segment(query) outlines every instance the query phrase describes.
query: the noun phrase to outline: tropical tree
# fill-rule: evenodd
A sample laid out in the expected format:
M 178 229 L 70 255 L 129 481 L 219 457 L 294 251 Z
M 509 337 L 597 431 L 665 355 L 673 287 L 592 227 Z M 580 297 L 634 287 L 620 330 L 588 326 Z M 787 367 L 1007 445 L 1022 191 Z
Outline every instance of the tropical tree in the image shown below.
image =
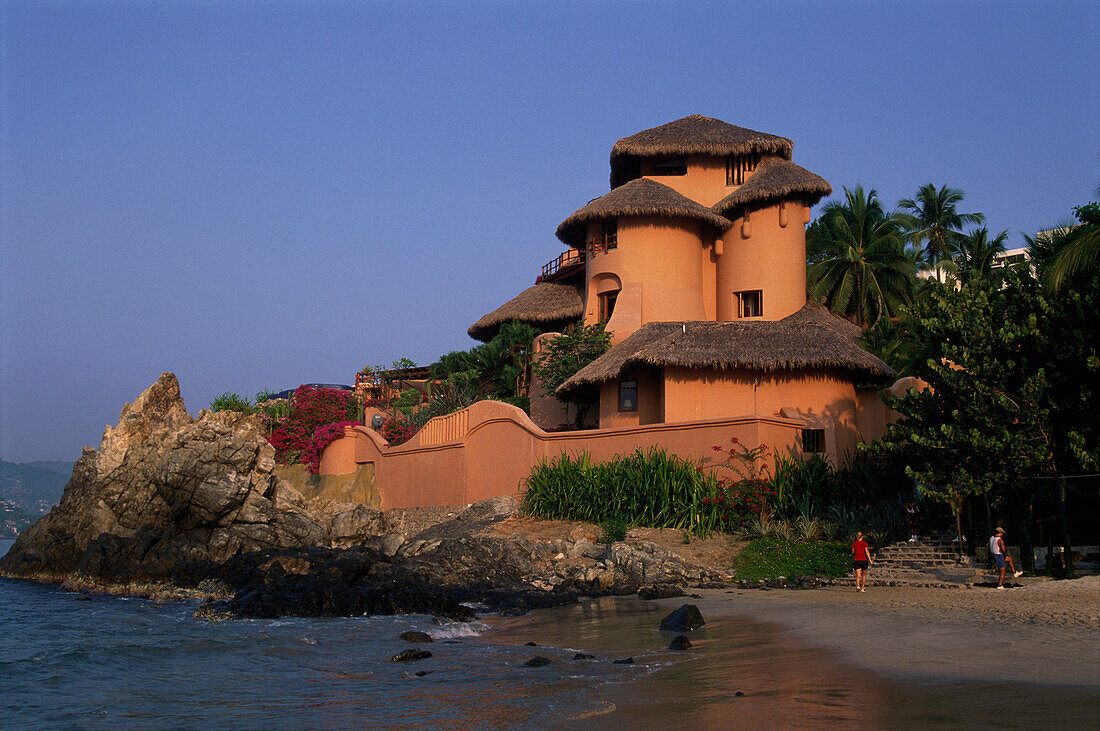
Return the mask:
M 997 254 L 1005 252 L 1005 241 L 1007 237 L 1007 231 L 1003 231 L 990 240 L 987 227 L 980 227 L 967 234 L 960 237 L 951 244 L 952 260 L 955 278 L 963 285 L 972 281 L 982 281 L 988 284 L 994 284 L 996 279 L 993 266 Z
M 1058 292 L 1077 275 L 1089 272 L 1095 273 L 1100 267 L 1100 205 L 1094 202 L 1072 209 L 1080 224 L 1061 227 L 1043 236 L 1036 237 L 1039 241 L 1025 237 L 1031 247 L 1033 259 L 1039 262 L 1042 280 L 1048 288 Z
M 601 323 L 586 326 L 580 321 L 565 328 L 560 335 L 547 341 L 542 356 L 534 366 L 534 372 L 546 394 L 553 394 L 567 380 L 588 364 L 595 360 L 611 347 L 611 335 Z M 575 422 L 578 427 L 582 426 L 588 405 L 579 402 Z M 568 400 L 554 394 L 557 398 L 568 406 Z
M 892 456 L 922 488 L 925 495 L 949 503 L 958 520 L 965 502 L 1001 505 L 1008 501 L 1024 504 L 1028 513 L 1035 496 L 1027 492 L 1032 480 L 1095 471 L 1100 465 L 1100 425 L 1094 417 L 1100 406 L 1100 362 L 1096 333 L 1100 331 L 1100 276 L 1059 297 L 1046 294 L 1026 270 L 1007 269 L 1004 287 L 994 288 L 975 277 L 958 288 L 935 284 L 908 309 L 904 335 L 918 351 L 911 372 L 931 387 L 887 400 L 900 417 L 871 449 Z M 1063 527 L 1067 524 L 1064 493 L 1056 516 Z M 1095 494 L 1078 496 L 1081 505 L 1095 503 Z
M 898 202 L 898 206 L 903 212 L 898 215 L 909 241 L 924 248 L 931 263 L 935 265 L 950 256 L 953 243 L 962 236 L 961 230 L 964 226 L 980 224 L 985 220 L 982 213 L 959 213 L 957 207 L 964 197 L 962 190 L 942 186 L 938 191 L 931 182 L 919 187 L 916 199 L 905 198 Z M 937 278 L 942 282 L 942 276 L 937 269 Z
M 830 254 L 808 268 L 808 281 L 811 297 L 822 302 L 833 311 L 852 320 L 860 326 L 870 326 L 883 317 L 895 316 L 900 306 L 911 298 L 914 280 L 913 262 L 904 251 L 900 224 L 895 215 L 884 212 L 874 189 L 865 193 L 861 185 L 851 190 L 845 188 L 845 202 L 829 202 L 822 211 L 819 232 L 826 232 L 831 241 L 818 243 Z

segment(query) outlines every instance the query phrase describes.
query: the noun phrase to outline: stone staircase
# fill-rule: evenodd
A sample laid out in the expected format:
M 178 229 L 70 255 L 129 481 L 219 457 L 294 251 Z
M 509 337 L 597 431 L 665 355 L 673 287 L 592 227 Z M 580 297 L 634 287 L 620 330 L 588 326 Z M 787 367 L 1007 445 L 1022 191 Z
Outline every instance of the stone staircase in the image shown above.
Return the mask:
M 945 534 L 921 537 L 917 542 L 900 541 L 881 548 L 875 555 L 867 577 L 867 586 L 908 586 L 938 588 L 966 588 L 978 583 L 996 582 L 997 573 L 979 565 L 969 556 L 958 557 L 957 545 Z M 1027 577 L 1013 578 L 1007 575 L 1005 585 L 1031 583 L 1046 577 Z M 844 586 L 854 586 L 855 578 L 854 572 L 837 579 L 833 583 Z

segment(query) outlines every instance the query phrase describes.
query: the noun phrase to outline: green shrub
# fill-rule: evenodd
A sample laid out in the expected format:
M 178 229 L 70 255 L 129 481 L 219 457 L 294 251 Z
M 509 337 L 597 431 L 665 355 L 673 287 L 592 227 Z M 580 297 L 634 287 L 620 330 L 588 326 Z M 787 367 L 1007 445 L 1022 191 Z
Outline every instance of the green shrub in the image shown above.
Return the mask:
M 226 392 L 214 399 L 210 405 L 211 409 L 216 412 L 223 411 L 235 411 L 247 414 L 254 413 L 254 408 L 248 399 L 231 392 Z
M 602 525 L 615 520 L 632 525 L 688 530 L 698 535 L 705 535 L 721 526 L 719 508 L 713 502 L 718 490 L 717 480 L 692 463 L 658 448 L 647 452 L 637 449 L 631 455 L 619 456 L 608 462 L 594 463 L 586 452 L 575 458 L 566 454 L 538 464 L 529 478 L 523 505 L 525 513 L 532 516 L 568 520 L 578 520 Z
M 768 579 L 777 577 L 814 576 L 835 577 L 845 575 L 851 570 L 851 559 L 850 546 L 845 543 L 794 539 L 774 536 L 753 540 L 738 556 L 734 565 L 736 578 L 746 580 Z
M 613 519 L 606 522 L 601 526 L 602 530 L 602 534 L 599 540 L 600 543 L 612 543 L 624 540 L 627 534 L 628 526 L 626 522 L 620 519 Z

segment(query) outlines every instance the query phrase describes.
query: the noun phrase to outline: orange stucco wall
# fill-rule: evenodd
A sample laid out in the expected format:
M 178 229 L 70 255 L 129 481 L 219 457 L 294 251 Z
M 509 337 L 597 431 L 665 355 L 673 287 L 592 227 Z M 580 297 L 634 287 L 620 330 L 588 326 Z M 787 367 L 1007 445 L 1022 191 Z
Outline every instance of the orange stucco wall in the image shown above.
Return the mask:
M 802 421 L 773 417 L 741 417 L 549 434 L 537 427 L 522 410 L 500 402 L 481 401 L 461 412 L 434 419 L 407 444 L 391 448 L 376 432 L 366 427 L 356 427 L 327 448 L 321 474 L 344 474 L 370 462 L 383 508 L 465 504 L 496 496 L 517 494 L 523 490 L 524 481 L 538 461 L 565 453 L 576 455 L 587 451 L 597 462 L 631 452 L 636 448 L 662 447 L 686 459 L 699 460 L 711 456 L 714 445 L 727 445 L 733 436 L 746 446 L 765 442 L 781 453 L 797 446 Z
M 720 418 L 735 415 L 779 415 L 784 408 L 815 421 L 822 420 L 832 425 L 835 432 L 835 451 L 829 456 L 838 463 L 854 452 L 861 431 L 857 416 L 860 404 L 852 382 L 842 374 L 820 370 L 812 370 L 796 373 L 786 372 L 770 374 L 743 370 L 692 370 L 680 368 L 667 368 L 663 374 L 665 422 Z
M 687 174 L 682 176 L 654 175 L 654 160 L 642 160 L 642 176 L 648 178 L 672 188 L 686 197 L 708 207 L 712 206 L 731 192 L 736 190 L 736 186 L 726 186 L 725 156 L 690 155 L 686 157 L 687 167 Z
M 794 201 L 783 204 L 787 226 L 782 226 L 780 205 L 752 211 L 745 217 L 736 220 L 733 227 L 723 234 L 723 254 L 717 258 L 715 295 L 717 304 L 717 321 L 737 320 L 737 306 L 733 293 L 741 291 L 762 290 L 762 320 L 779 320 L 799 310 L 806 303 L 806 265 L 805 230 L 802 221 L 803 205 Z
M 538 377 L 533 377 L 530 389 L 530 416 L 533 422 L 543 428 L 552 428 L 565 424 L 572 423 L 575 412 L 567 409 L 565 404 L 551 394 L 547 394 L 539 382 Z M 542 357 L 546 343 L 561 334 L 556 332 L 550 332 L 537 335 L 532 344 L 534 361 L 537 362 Z
M 598 284 L 602 278 L 614 276 L 621 282 L 623 293 L 629 288 L 640 293 L 637 301 L 617 301 L 614 315 L 624 306 L 623 318 L 613 317 L 615 334 L 622 339 L 642 323 L 656 321 L 706 320 L 707 312 L 704 302 L 703 250 L 705 241 L 713 241 L 714 232 L 699 221 L 648 216 L 630 216 L 618 218 L 618 245 L 616 249 L 591 255 L 587 265 L 588 283 L 585 322 L 591 324 L 599 320 Z
M 356 470 L 354 442 L 346 439 L 336 439 L 322 454 L 319 468 L 320 474 L 348 474 Z M 353 428 L 345 428 L 345 436 L 353 433 Z
M 601 385 L 599 416 L 599 424 L 601 428 L 609 428 L 644 425 L 664 422 L 663 383 L 659 372 L 654 369 L 642 369 L 619 380 L 610 381 Z M 635 380 L 638 384 L 638 409 L 634 411 L 619 411 L 620 380 Z

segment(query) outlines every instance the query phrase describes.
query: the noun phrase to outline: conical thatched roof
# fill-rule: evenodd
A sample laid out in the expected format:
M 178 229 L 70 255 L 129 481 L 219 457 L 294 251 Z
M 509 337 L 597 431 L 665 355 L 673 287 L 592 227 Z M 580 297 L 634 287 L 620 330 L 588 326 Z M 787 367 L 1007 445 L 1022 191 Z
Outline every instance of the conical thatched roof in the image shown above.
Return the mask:
M 751 153 L 774 154 L 789 159 L 792 154 L 793 143 L 790 139 L 728 124 L 720 120 L 700 115 L 691 115 L 663 125 L 642 131 L 617 141 L 610 152 L 611 184 L 613 188 L 625 182 L 624 169 L 634 159 L 644 157 L 701 154 L 720 156 Z
M 495 337 L 500 326 L 513 320 L 518 320 L 538 326 L 563 325 L 580 318 L 584 311 L 584 304 L 580 293 L 576 287 L 568 284 L 542 282 L 526 289 L 516 296 L 491 312 L 485 315 L 468 328 L 468 333 L 472 338 L 486 342 Z
M 677 367 L 696 369 L 743 369 L 769 372 L 815 368 L 831 368 L 853 373 L 860 383 L 884 385 L 896 378 L 895 372 L 879 359 L 859 347 L 860 328 L 817 305 L 807 304 L 801 310 L 779 321 L 721 322 L 654 322 L 645 325 L 566 381 L 556 392 L 564 396 L 619 378 L 638 366 Z
M 733 214 L 728 218 L 738 218 L 742 210 L 761 207 L 786 199 L 798 199 L 812 205 L 832 192 L 831 185 L 823 178 L 788 160 L 772 157 L 763 159 L 745 183 L 713 206 L 712 210 L 721 215 Z
M 723 232 L 733 224 L 706 207 L 684 196 L 670 187 L 646 178 L 637 178 L 594 200 L 571 215 L 558 226 L 556 233 L 559 239 L 568 244 L 581 246 L 584 242 L 585 225 L 588 221 L 615 218 L 622 216 L 635 216 L 650 215 L 671 218 L 686 218 L 700 220 Z

